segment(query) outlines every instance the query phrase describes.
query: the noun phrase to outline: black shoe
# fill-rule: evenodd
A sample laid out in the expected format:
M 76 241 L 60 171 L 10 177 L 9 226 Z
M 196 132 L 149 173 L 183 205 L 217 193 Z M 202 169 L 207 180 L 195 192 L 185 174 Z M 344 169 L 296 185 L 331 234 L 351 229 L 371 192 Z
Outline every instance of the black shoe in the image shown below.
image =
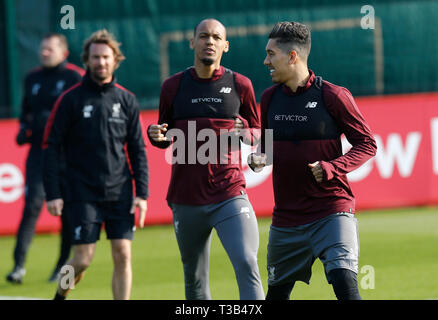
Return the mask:
M 48 280 L 48 282 L 58 282 L 60 278 L 60 269 L 55 269 L 52 274 Z
M 16 267 L 7 275 L 6 280 L 9 282 L 17 284 L 21 284 L 22 282 L 22 280 L 26 273 L 26 270 L 22 267 Z

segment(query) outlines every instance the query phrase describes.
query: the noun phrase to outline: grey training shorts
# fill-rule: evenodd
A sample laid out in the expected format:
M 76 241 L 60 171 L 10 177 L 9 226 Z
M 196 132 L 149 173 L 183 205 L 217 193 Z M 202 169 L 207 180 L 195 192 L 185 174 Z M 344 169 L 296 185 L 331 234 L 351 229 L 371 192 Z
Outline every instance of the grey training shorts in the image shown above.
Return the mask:
M 330 215 L 317 221 L 304 225 L 292 227 L 276 227 L 271 225 L 269 237 L 267 260 L 268 278 L 268 284 L 272 286 L 285 284 L 289 282 L 302 281 L 309 284 L 311 276 L 311 268 L 317 257 L 322 261 L 328 282 L 331 283 L 328 273 L 332 270 L 340 268 L 351 270 L 358 274 L 359 243 L 357 221 L 353 214 L 343 212 Z

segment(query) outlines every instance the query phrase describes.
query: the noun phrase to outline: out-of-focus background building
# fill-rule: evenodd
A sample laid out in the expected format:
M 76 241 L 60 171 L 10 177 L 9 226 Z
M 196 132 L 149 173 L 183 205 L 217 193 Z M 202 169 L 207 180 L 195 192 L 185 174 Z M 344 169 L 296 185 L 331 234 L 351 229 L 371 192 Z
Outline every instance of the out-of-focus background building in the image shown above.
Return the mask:
M 122 1 L 116 0 L 5 0 L 0 2 L 0 66 L 0 118 L 18 117 L 22 88 L 22 82 L 27 71 L 38 64 L 38 46 L 42 36 L 49 31 L 61 32 L 67 36 L 71 49 L 70 61 L 81 66 L 80 55 L 83 40 L 97 29 L 105 28 L 114 33 L 123 44 L 122 48 L 127 58 L 118 72 L 119 82 L 131 89 L 137 96 L 143 109 L 157 109 L 160 85 L 164 78 L 191 65 L 194 59 L 187 41 L 193 32 L 193 28 L 202 18 L 213 17 L 223 22 L 227 28 L 231 49 L 224 57 L 223 64 L 249 77 L 253 82 L 257 100 L 265 88 L 270 85 L 270 78 L 263 64 L 267 34 L 276 21 L 297 21 L 308 23 L 312 29 L 312 49 L 309 63 L 312 69 L 329 81 L 345 86 L 356 96 L 438 91 L 438 42 L 437 1 L 405 1 L 383 0 L 379 1 L 339 0 L 294 0 L 255 0 L 250 2 L 242 0 L 126 0 Z M 63 29 L 62 20 L 73 26 L 66 16 L 72 11 L 67 10 L 61 13 L 61 9 L 67 5 L 74 9 L 74 29 Z M 370 13 L 374 13 L 374 27 L 367 29 L 361 28 Z

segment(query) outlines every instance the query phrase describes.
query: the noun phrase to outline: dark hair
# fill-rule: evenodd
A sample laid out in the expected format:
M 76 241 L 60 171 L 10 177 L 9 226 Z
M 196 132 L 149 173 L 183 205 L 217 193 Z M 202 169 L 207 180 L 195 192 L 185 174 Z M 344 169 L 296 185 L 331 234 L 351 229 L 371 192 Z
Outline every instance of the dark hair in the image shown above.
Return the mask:
M 310 29 L 306 25 L 296 22 L 278 22 L 274 27 L 270 33 L 268 39 L 276 39 L 277 44 L 280 49 L 287 53 L 293 50 L 297 51 L 298 55 L 299 55 L 306 60 L 310 52 L 311 44 L 311 36 Z
M 63 34 L 51 32 L 44 35 L 42 39 L 43 40 L 54 38 L 58 38 L 61 46 L 65 48 L 65 50 L 68 50 L 68 43 L 66 38 Z

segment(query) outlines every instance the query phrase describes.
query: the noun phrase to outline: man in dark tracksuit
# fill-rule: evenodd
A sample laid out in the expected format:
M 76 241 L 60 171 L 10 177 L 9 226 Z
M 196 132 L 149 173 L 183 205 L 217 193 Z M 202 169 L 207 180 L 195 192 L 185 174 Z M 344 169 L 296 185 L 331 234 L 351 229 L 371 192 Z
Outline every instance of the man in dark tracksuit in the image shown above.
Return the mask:
M 105 30 L 96 31 L 85 43 L 81 59 L 87 67 L 87 72 L 82 81 L 63 94 L 56 102 L 45 130 L 43 149 L 45 149 L 44 160 L 44 181 L 48 211 L 54 215 L 59 215 L 64 205 L 67 206 L 73 229 L 73 257 L 66 264 L 74 272 L 75 284 L 82 278 L 94 255 L 96 242 L 100 239 L 101 225 L 105 224 L 107 238 L 111 240 L 111 244 L 114 269 L 112 286 L 114 299 L 129 299 L 132 281 L 131 256 L 131 244 L 135 228 L 135 207 L 140 207 L 140 226 L 143 227 L 146 212 L 148 192 L 148 168 L 144 142 L 139 119 L 139 107 L 135 96 L 116 82 L 113 73 L 124 57 L 119 48 L 119 44 L 110 33 Z M 63 148 L 66 159 L 65 179 L 66 183 L 65 197 L 61 192 L 57 161 Z M 55 299 L 65 299 L 71 287 L 64 284 L 62 272 Z M 133 200 L 133 178 L 135 182 L 136 196 Z M 67 269 L 64 276 L 69 276 Z
M 218 149 L 215 143 L 211 153 L 227 159 L 227 162 L 217 158 L 201 159 L 203 145 L 197 144 L 194 149 L 187 145 L 199 139 L 189 136 L 193 128 L 197 136 L 210 131 L 212 139 L 220 135 L 221 130 L 243 129 L 242 139 L 248 143 L 259 134 L 259 118 L 254 93 L 251 82 L 247 77 L 227 69 L 220 65 L 222 53 L 228 51 L 225 28 L 218 20 L 207 19 L 197 25 L 191 45 L 195 52 L 195 66 L 173 76 L 163 83 L 161 92 L 158 124 L 151 125 L 147 130 L 152 145 L 162 148 L 168 147 L 170 143 L 165 136 L 166 130 L 182 132 L 181 140 L 185 140 L 186 159 L 172 165 L 172 174 L 167 196 L 167 200 L 172 210 L 175 230 L 184 270 L 186 299 L 211 299 L 209 284 L 209 259 L 212 228 L 216 230 L 234 268 L 241 299 L 250 300 L 263 299 L 264 295 L 257 262 L 259 239 L 256 216 L 246 193 L 246 186 L 240 162 L 233 163 L 232 158 L 240 159 L 240 144 L 230 150 Z M 179 136 L 173 146 L 180 144 Z
M 376 154 L 376 143 L 371 131 L 348 90 L 324 80 L 307 68 L 307 60 L 310 50 L 310 32 L 306 25 L 295 22 L 283 22 L 277 24 L 270 33 L 266 51 L 267 55 L 264 64 L 269 68 L 274 86 L 264 91 L 261 101 L 262 136 L 267 128 L 273 130 L 273 157 L 263 155 L 267 146 L 262 138 L 261 153 L 248 157 L 250 167 L 258 171 L 266 164 L 273 164 L 273 180 L 275 204 L 269 238 L 267 259 L 268 279 L 267 300 L 288 300 L 296 281 L 310 282 L 312 264 L 318 258 L 322 261 L 328 282 L 332 285 L 337 298 L 341 300 L 361 300 L 357 281 L 359 250 L 357 221 L 355 217 L 355 199 L 345 174 L 359 167 Z M 342 151 L 341 134 L 344 134 L 353 147 L 344 155 Z
M 17 136 L 17 144 L 22 145 L 30 142 L 31 146 L 26 162 L 25 206 L 17 235 L 17 240 L 14 252 L 14 260 L 15 264 L 12 272 L 7 275 L 7 281 L 14 283 L 21 283 L 25 273 L 24 267 L 26 256 L 34 234 L 35 226 L 43 205 L 45 196 L 42 175 L 42 152 L 41 145 L 44 128 L 54 103 L 61 93 L 80 81 L 85 71 L 65 60 L 68 54 L 67 42 L 64 36 L 59 34 L 49 34 L 42 39 L 40 51 L 40 58 L 42 66 L 28 73 L 25 80 L 24 95 L 20 120 L 20 130 Z M 71 242 L 67 215 L 62 215 L 61 248 L 60 256 L 49 281 L 55 280 L 61 268 L 67 260 L 70 254 Z

